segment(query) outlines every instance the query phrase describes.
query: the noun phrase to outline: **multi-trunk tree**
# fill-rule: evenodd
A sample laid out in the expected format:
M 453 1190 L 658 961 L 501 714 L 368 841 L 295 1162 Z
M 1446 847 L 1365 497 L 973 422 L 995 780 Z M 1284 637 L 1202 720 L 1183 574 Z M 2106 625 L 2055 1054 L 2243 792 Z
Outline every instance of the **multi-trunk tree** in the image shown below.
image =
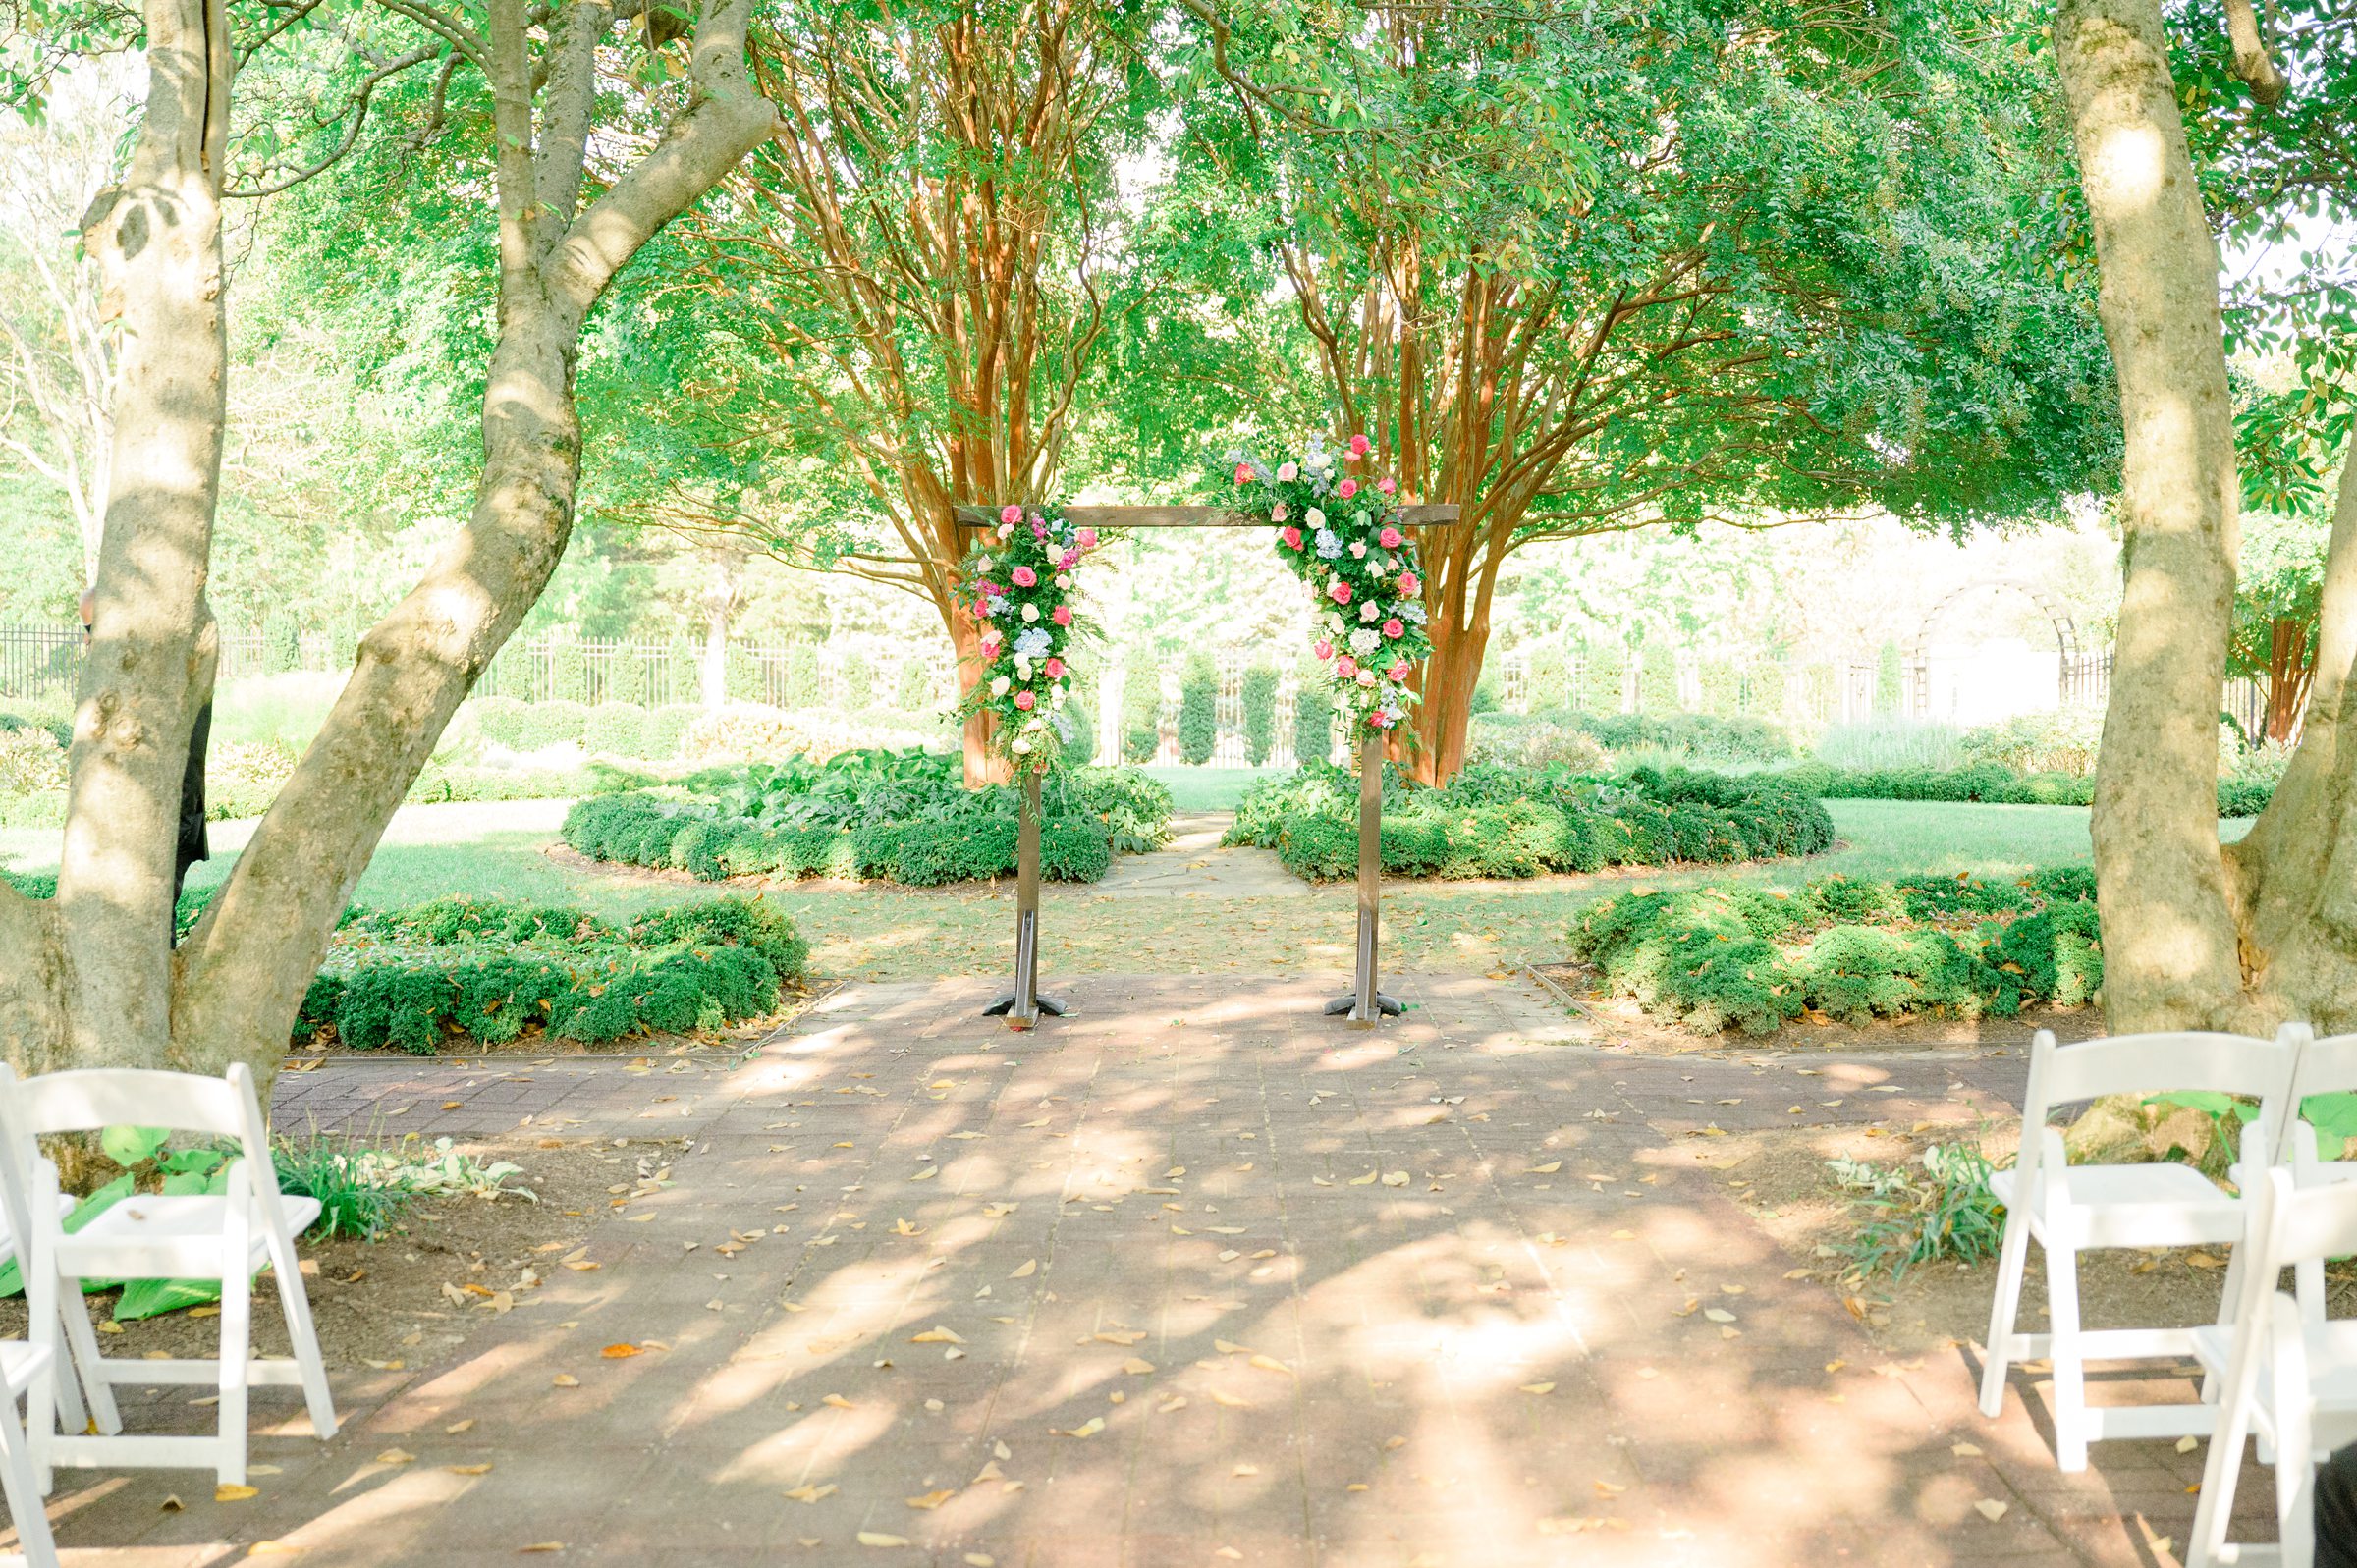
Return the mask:
M 883 8 L 795 3 L 756 47 L 755 81 L 780 107 L 781 130 L 731 182 L 731 202 L 699 223 L 707 311 L 738 341 L 707 366 L 707 389 L 729 412 L 758 482 L 737 489 L 683 490 L 654 512 L 663 521 L 750 535 L 785 560 L 850 571 L 919 594 L 937 609 L 969 685 L 977 628 L 956 610 L 952 590 L 967 542 L 953 514 L 956 506 L 1053 499 L 1084 415 L 1081 397 L 1111 314 L 1125 304 L 1119 160 L 1139 145 L 1157 89 L 1144 62 L 1151 13 L 1085 0 L 980 5 L 914 0 Z M 981 782 L 994 767 L 978 717 L 964 734 L 968 782 Z
M 2284 238 L 2290 214 L 2357 215 L 2344 128 L 2357 105 L 2357 16 L 2330 2 L 2271 7 L 2265 30 L 2244 0 L 2184 8 L 2171 34 L 2158 0 L 2064 0 L 2054 22 L 2053 50 L 2066 97 L 2101 276 L 2101 316 L 2113 352 L 2125 440 L 2118 506 L 2125 576 L 2092 824 L 2106 953 L 2105 1007 L 2114 1031 L 2187 1027 L 2264 1029 L 2289 1016 L 2334 1031 L 2357 1024 L 2357 730 L 2350 675 L 2357 648 L 2357 464 L 2343 465 L 2318 592 L 2313 669 L 2301 740 L 2270 804 L 2241 841 L 2221 848 L 2215 819 L 2216 723 L 2234 608 L 2244 475 L 2228 370 L 2229 331 L 2250 339 L 2249 300 L 2221 312 L 2219 234 L 2237 241 Z M 2307 254 L 2291 291 L 2301 303 L 2271 318 L 2305 381 L 2296 417 L 2330 443 L 2346 439 L 2351 297 L 2333 283 L 2346 257 Z M 2247 466 L 2266 472 L 2280 456 L 2261 441 Z
M 749 0 L 702 0 L 686 22 L 629 0 L 491 0 L 479 9 L 422 1 L 261 9 L 239 35 L 224 0 L 148 0 L 140 20 L 149 92 L 127 169 L 90 206 L 82 233 L 122 327 L 110 478 L 97 570 L 95 635 L 78 698 L 65 841 L 54 898 L 35 900 L 0 884 L 0 1045 L 19 1067 L 162 1063 L 207 1070 L 243 1058 L 267 1076 L 362 867 L 451 715 L 547 583 L 572 531 L 582 459 L 574 371 L 584 324 L 620 269 L 776 127 L 776 113 L 751 85 L 745 62 Z M 332 165 L 364 133 L 368 102 L 389 79 L 425 72 L 424 112 L 472 126 L 479 159 L 451 183 L 497 205 L 498 314 L 481 415 L 482 457 L 469 519 L 406 598 L 366 633 L 338 703 L 194 929 L 177 949 L 169 943 L 181 781 L 192 724 L 211 691 L 216 637 L 204 596 L 227 418 L 223 200 L 232 188 L 266 191 Z M 288 102 L 241 144 L 231 97 L 241 78 L 267 88 L 274 68 L 292 73 Z M 331 58 L 331 90 L 312 94 L 301 77 Z M 302 33 L 280 67 L 273 46 Z M 658 58 L 634 66 L 638 39 Z
M 1218 175 L 1174 186 L 1211 208 L 1188 233 L 1240 231 L 1273 262 L 1335 427 L 1372 436 L 1407 497 L 1460 506 L 1461 521 L 1422 532 L 1423 591 L 1434 644 L 1412 731 L 1398 742 L 1428 782 L 1458 769 L 1500 575 L 1512 552 L 1533 542 L 1713 517 L 1749 524 L 1881 508 L 1927 526 L 2058 515 L 2064 496 L 2094 487 L 2113 448 L 2110 394 L 2087 301 L 2059 272 L 2057 128 L 2006 46 L 2007 8 L 1955 2 L 1900 13 L 1868 4 L 1603 7 L 1567 0 L 1511 8 L 1338 5 L 1314 0 L 1246 8 L 1194 0 L 1198 76 L 1232 90 L 1194 94 L 1183 159 Z

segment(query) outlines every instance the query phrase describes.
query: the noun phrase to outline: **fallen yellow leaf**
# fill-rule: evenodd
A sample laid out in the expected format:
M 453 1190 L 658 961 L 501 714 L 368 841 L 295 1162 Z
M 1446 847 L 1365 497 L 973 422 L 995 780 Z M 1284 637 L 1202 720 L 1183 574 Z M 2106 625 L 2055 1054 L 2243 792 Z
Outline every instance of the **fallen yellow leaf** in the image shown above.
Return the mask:
M 258 1495 L 258 1488 L 250 1486 L 225 1483 L 217 1486 L 214 1500 L 222 1503 L 247 1500 Z

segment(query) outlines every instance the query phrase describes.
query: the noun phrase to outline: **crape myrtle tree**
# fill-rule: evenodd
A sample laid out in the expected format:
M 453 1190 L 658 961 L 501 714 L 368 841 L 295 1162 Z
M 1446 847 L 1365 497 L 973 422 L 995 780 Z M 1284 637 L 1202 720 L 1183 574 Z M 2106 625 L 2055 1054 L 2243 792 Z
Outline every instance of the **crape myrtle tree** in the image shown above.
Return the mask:
M 1881 508 L 1926 527 L 2057 515 L 2063 497 L 2098 487 L 2115 448 L 2110 389 L 2087 293 L 2062 275 L 2062 135 L 2050 95 L 2020 67 L 2006 8 L 1971 0 L 1903 7 L 1680 0 L 1664 7 L 1551 0 L 1511 8 L 1188 0 L 1193 81 L 1174 197 L 1198 206 L 1165 228 L 1178 237 L 1243 233 L 1296 317 L 1297 351 L 1274 358 L 1316 367 L 1314 399 L 1338 433 L 1367 433 L 1409 499 L 1459 505 L 1461 520 L 1418 536 L 1433 653 L 1423 673 L 1423 703 L 1396 741 L 1424 781 L 1445 781 L 1460 767 L 1497 584 L 1510 552 L 1539 541 L 1713 518 L 1747 524 Z M 1206 270 L 1233 264 L 1239 247 L 1184 240 Z
M 594 0 L 230 6 L 226 0 L 147 0 L 142 12 L 65 4 L 27 17 L 16 86 L 38 85 L 56 48 L 101 42 L 119 21 L 147 63 L 147 100 L 126 168 L 89 207 L 82 234 L 121 325 L 108 494 L 97 560 L 95 637 L 77 700 L 66 831 L 55 896 L 37 901 L 0 884 L 0 1044 L 20 1067 L 140 1063 L 213 1070 L 241 1058 L 267 1075 L 362 867 L 452 713 L 547 583 L 571 532 L 582 454 L 572 377 L 582 327 L 620 268 L 775 128 L 776 114 L 750 85 L 744 49 L 750 0 L 702 0 L 678 16 Z M 372 98 L 416 72 L 425 112 L 471 124 L 482 155 L 474 189 L 498 208 L 498 316 L 483 398 L 481 461 L 470 517 L 410 594 L 366 633 L 340 699 L 194 930 L 176 950 L 168 942 L 181 779 L 193 721 L 211 688 L 217 634 L 204 597 L 227 417 L 223 204 L 232 192 L 263 194 L 332 166 L 364 134 Z M 252 110 L 232 113 L 240 82 Z
M 2291 1016 L 2332 1031 L 2357 1025 L 2357 729 L 2350 678 L 2357 648 L 2357 464 L 2342 464 L 2316 600 L 2313 667 L 2300 741 L 2269 805 L 2243 839 L 2221 849 L 2212 808 L 2217 709 L 2233 622 L 2243 493 L 2321 487 L 2335 451 L 2345 457 L 2356 304 L 2347 252 L 2301 243 L 2296 221 L 2357 217 L 2357 174 L 2346 132 L 2357 107 L 2357 15 L 2335 0 L 2296 0 L 2254 14 L 2247 0 L 2162 6 L 2161 0 L 2063 0 L 2053 21 L 2052 48 L 2068 110 L 2101 279 L 2101 314 L 2115 363 L 2124 440 L 2118 510 L 2125 557 L 2112 681 L 2091 819 L 2105 941 L 2107 1019 L 2114 1030 L 2202 1027 L 2259 1030 Z M 2245 404 L 2240 451 L 2227 351 L 2250 346 L 2286 355 L 2296 372 L 2290 393 Z M 2289 275 L 2221 301 L 2220 240 L 2281 242 Z
M 660 520 L 746 534 L 789 563 L 847 571 L 919 594 L 941 614 L 965 686 L 975 677 L 978 629 L 952 599 L 958 567 L 970 540 L 953 516 L 957 505 L 1054 500 L 1086 413 L 1082 398 L 1110 318 L 1142 297 L 1120 239 L 1125 219 L 1119 164 L 1142 144 L 1160 90 L 1144 56 L 1154 9 L 1085 0 L 914 0 L 882 7 L 792 0 L 778 25 L 755 41 L 755 82 L 780 106 L 782 129 L 730 181 L 734 201 L 697 222 L 708 309 L 736 339 L 704 370 L 758 482 L 667 497 Z M 968 783 L 994 776 L 979 715 L 963 735 Z

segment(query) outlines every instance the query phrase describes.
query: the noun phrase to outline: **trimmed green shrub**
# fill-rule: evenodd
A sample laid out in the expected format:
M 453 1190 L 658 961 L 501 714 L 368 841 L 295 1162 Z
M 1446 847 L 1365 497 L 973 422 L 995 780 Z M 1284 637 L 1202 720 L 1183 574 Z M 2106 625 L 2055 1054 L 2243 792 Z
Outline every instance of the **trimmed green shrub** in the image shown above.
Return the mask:
M 1730 1026 L 1767 1033 L 1806 1008 L 1848 1022 L 1925 1012 L 2009 1015 L 2036 1001 L 2074 1006 L 2093 1000 L 2103 979 L 2099 924 L 2088 867 L 2045 871 L 2015 882 L 1922 876 L 1888 883 L 1834 876 L 1816 879 L 1791 895 L 1721 887 L 1624 895 L 1589 908 L 1572 926 L 1567 939 L 1573 955 L 1595 964 L 1608 990 L 1636 999 L 1642 1007 L 1707 1033 Z
M 603 702 L 609 704 L 629 704 L 644 709 L 648 701 L 651 683 L 645 661 L 634 647 L 626 644 L 612 651 L 606 666 Z
M 1586 872 L 1611 864 L 1713 863 L 1821 852 L 1833 843 L 1832 822 L 1818 802 L 1790 786 L 1676 770 L 1639 770 L 1623 778 L 1599 778 L 1560 766 L 1525 770 L 1477 763 L 1439 790 L 1414 785 L 1387 767 L 1382 850 L 1386 872 L 1400 876 L 1448 878 L 1524 878 L 1551 872 Z M 1319 762 L 1286 777 L 1260 781 L 1244 793 L 1226 841 L 1273 848 L 1295 873 L 1316 881 L 1355 874 L 1356 782 L 1349 772 Z
M 1330 762 L 1333 745 L 1334 710 L 1332 700 L 1322 678 L 1305 676 L 1297 682 L 1294 703 L 1292 741 L 1296 765 Z
M 702 708 L 692 704 L 668 704 L 654 709 L 645 726 L 645 755 L 651 759 L 664 760 L 676 757 L 680 754 L 682 740 L 688 729 L 702 713 Z
M 1012 787 L 964 790 L 957 756 L 916 751 L 846 752 L 821 764 L 797 756 L 785 763 L 712 768 L 656 787 L 626 787 L 576 801 L 561 831 L 568 845 L 592 859 L 685 871 L 704 881 L 750 875 L 896 881 L 917 887 L 1007 876 L 1014 873 L 1018 796 Z M 1166 785 L 1128 770 L 1084 768 L 1055 775 L 1043 788 L 1042 873 L 1052 880 L 1091 881 L 1103 876 L 1115 852 L 1140 852 L 1168 841 L 1172 799 Z
M 578 705 L 586 705 L 588 691 L 586 656 L 577 643 L 566 642 L 556 648 L 551 660 L 551 696 L 556 701 Z
M 788 650 L 784 675 L 785 688 L 783 706 L 792 709 L 811 709 L 828 705 L 823 683 L 821 667 L 817 649 L 806 643 L 796 643 Z
M 1280 679 L 1279 671 L 1267 664 L 1253 664 L 1242 674 L 1239 689 L 1239 708 L 1247 762 L 1255 768 L 1264 765 L 1274 749 L 1276 734 L 1276 702 Z
M 1217 714 L 1218 675 L 1208 656 L 1198 653 L 1188 659 L 1183 669 L 1178 728 L 1180 760 L 1190 765 L 1201 765 L 1209 761 L 1217 745 Z
M 1789 760 L 1794 753 L 1790 738 L 1781 726 L 1757 717 L 1726 717 L 1705 714 L 1646 712 L 1576 715 L 1571 720 L 1610 751 L 1664 751 L 1689 762 L 1772 765 Z
M 647 912 L 621 928 L 577 908 L 449 898 L 407 911 L 350 915 L 297 1016 L 296 1039 L 315 1038 L 328 1031 L 350 1049 L 392 1047 L 426 1054 L 455 1035 L 497 1044 L 535 1028 L 557 1037 L 599 1043 L 650 1032 L 680 1033 L 734 1022 L 774 1009 L 783 986 L 802 978 L 808 947 L 786 915 L 761 900 L 730 897 Z
M 1783 770 L 1779 778 L 1821 798 L 1848 798 L 2082 806 L 2093 803 L 2094 780 L 2056 772 L 2022 775 L 1996 763 L 1984 762 L 1955 768 L 1902 767 L 1866 769 L 1836 769 L 1817 762 Z M 2255 816 L 2272 796 L 2273 786 L 2261 781 L 2220 780 L 2216 788 L 2220 817 Z
M 584 727 L 583 742 L 588 751 L 618 756 L 639 757 L 647 755 L 647 724 L 649 716 L 644 708 L 626 702 L 610 701 L 601 703 L 590 709 Z
M 284 674 L 300 669 L 301 664 L 300 626 L 291 615 L 282 612 L 272 614 L 265 620 L 262 630 L 264 673 L 272 675 Z

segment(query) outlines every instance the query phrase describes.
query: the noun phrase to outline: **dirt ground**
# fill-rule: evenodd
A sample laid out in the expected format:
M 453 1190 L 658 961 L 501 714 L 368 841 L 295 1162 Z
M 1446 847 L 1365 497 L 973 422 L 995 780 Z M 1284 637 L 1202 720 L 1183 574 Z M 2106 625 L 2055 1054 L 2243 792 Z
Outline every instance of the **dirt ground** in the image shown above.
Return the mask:
M 1911 1271 L 1902 1279 L 1846 1277 L 1844 1261 L 1828 1253 L 1872 1216 L 1833 1182 L 1825 1162 L 1837 1157 L 1889 1166 L 1914 1162 L 1929 1142 L 1956 1139 L 1963 1130 L 1950 1127 L 1918 1136 L 1850 1126 L 1733 1133 L 1711 1150 L 1727 1190 L 1792 1257 L 1792 1277 L 1808 1277 L 1831 1288 L 1880 1344 L 1896 1356 L 1982 1342 L 1987 1332 L 1996 1273 L 1995 1260 L 1969 1265 L 1942 1261 Z M 2216 1322 L 2220 1318 L 2226 1248 L 2092 1252 L 2082 1258 L 2080 1276 L 2082 1321 L 2089 1326 L 2176 1326 Z M 2031 1251 L 2020 1323 L 2023 1331 L 2044 1331 L 2046 1305 L 2043 1266 L 2037 1248 Z M 2332 1312 L 2341 1316 L 2357 1304 L 2357 1270 L 2338 1264 L 2328 1271 Z M 2016 1121 L 1991 1122 L 1982 1148 L 1993 1159 L 2010 1159 L 2018 1134 Z
M 1750 1035 L 1734 1030 L 1700 1035 L 1644 1013 L 1633 1000 L 1597 990 L 1592 965 L 1565 963 L 1534 965 L 1530 971 L 1541 983 L 1594 1021 L 1600 1042 L 1647 1055 L 1728 1054 L 1818 1052 L 1843 1054 L 2025 1049 L 2036 1030 L 2051 1029 L 2063 1044 L 2104 1034 L 2102 1011 L 2094 1006 L 2028 1008 L 2014 1015 L 1968 1018 L 1928 1014 L 1845 1025 L 1817 1014 L 1770 1035 Z
M 330 1368 L 411 1369 L 444 1359 L 480 1323 L 499 1313 L 533 1309 L 533 1290 L 582 1245 L 597 1215 L 614 1200 L 613 1190 L 637 1191 L 659 1179 L 685 1145 L 675 1140 L 501 1140 L 463 1146 L 487 1163 L 505 1159 L 522 1168 L 506 1185 L 530 1189 L 538 1199 L 461 1197 L 419 1200 L 374 1242 L 346 1237 L 299 1242 L 307 1294 L 324 1357 Z M 111 1319 L 118 1293 L 110 1290 L 86 1298 L 109 1359 L 203 1358 L 219 1353 L 218 1308 L 197 1308 L 117 1325 Z M 254 1288 L 253 1332 L 257 1355 L 287 1355 L 290 1345 L 273 1281 L 266 1271 Z M 0 1338 L 27 1335 L 24 1297 L 0 1299 Z

